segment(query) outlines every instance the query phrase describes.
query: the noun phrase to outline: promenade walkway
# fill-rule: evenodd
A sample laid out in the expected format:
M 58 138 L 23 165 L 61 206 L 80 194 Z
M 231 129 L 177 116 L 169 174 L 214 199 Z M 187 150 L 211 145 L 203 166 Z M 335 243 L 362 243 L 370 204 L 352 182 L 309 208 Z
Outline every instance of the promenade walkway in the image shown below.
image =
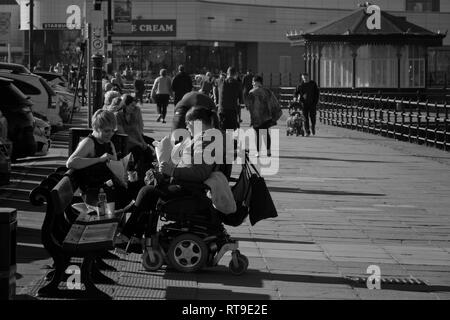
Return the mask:
M 435 149 L 410 144 L 368 134 L 319 124 L 316 137 L 285 137 L 284 120 L 278 126 L 280 130 L 280 169 L 277 175 L 265 177 L 279 214 L 278 218 L 263 221 L 251 227 L 249 221 L 237 228 L 227 227 L 228 232 L 239 241 L 242 253 L 248 256 L 250 263 L 248 272 L 241 276 L 232 276 L 227 267 L 230 257 L 225 257 L 218 267 L 191 274 L 183 274 L 171 271 L 146 272 L 140 263 L 140 257 L 134 254 L 107 262 L 118 267 L 118 272 L 105 273 L 117 281 L 117 285 L 98 285 L 116 299 L 273 299 L 277 300 L 296 299 L 450 299 L 450 154 Z M 27 161 L 13 166 L 14 179 L 12 186 L 0 188 L 1 206 L 19 207 L 18 288 L 18 298 L 30 299 L 44 282 L 45 266 L 52 263 L 39 241 L 39 231 L 44 215 L 44 209 L 14 201 L 15 197 L 25 199 L 26 192 L 18 193 L 16 189 L 23 190 L 37 184 L 25 176 L 17 174 L 22 166 L 33 173 L 33 168 L 54 167 L 62 163 L 67 155 L 64 142 L 59 142 L 47 158 Z M 168 124 L 156 123 L 155 106 L 146 104 L 144 108 L 144 120 L 147 133 L 158 139 L 169 133 L 173 106 L 168 108 Z M 381 290 L 367 290 L 364 278 L 369 265 L 377 265 L 381 272 Z M 248 127 L 249 119 L 248 112 L 243 110 L 243 127 Z

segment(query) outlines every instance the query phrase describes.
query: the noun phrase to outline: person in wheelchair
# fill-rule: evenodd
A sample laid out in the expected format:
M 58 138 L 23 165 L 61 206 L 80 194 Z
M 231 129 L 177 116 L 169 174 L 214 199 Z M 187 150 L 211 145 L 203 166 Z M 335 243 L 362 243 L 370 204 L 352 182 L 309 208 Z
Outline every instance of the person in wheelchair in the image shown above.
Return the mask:
M 214 112 L 207 108 L 200 106 L 194 106 L 186 113 L 186 127 L 191 135 L 191 139 L 185 139 L 178 148 L 180 159 L 179 163 L 164 162 L 160 163 L 159 172 L 167 178 L 165 179 L 158 179 L 158 185 L 149 185 L 142 187 L 137 196 L 136 201 L 131 210 L 131 214 L 120 234 L 116 238 L 115 244 L 120 247 L 126 244 L 140 244 L 144 233 L 146 238 L 156 239 L 157 225 L 159 217 L 156 208 L 159 199 L 166 201 L 172 199 L 201 194 L 204 190 L 204 186 L 203 182 L 208 179 L 216 166 L 215 164 L 208 164 L 203 161 L 203 150 L 212 142 L 203 140 L 202 138 L 206 131 L 214 128 L 213 122 Z M 194 134 L 194 122 L 201 121 L 202 131 Z M 194 157 L 197 153 L 195 159 L 201 158 L 203 163 L 194 163 Z M 198 157 L 198 153 L 201 153 L 202 157 Z M 155 247 L 152 242 L 152 247 Z

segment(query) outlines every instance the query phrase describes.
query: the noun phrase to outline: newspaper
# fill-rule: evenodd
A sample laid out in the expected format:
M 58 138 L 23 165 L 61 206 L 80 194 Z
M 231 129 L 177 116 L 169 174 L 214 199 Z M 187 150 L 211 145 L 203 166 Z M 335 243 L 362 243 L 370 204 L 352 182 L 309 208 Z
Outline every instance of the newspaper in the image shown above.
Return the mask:
M 122 185 L 126 187 L 127 185 L 127 172 L 128 164 L 132 155 L 130 152 L 128 155 L 123 158 L 119 160 L 110 160 L 107 164 L 108 167 L 113 173 L 117 179 Z

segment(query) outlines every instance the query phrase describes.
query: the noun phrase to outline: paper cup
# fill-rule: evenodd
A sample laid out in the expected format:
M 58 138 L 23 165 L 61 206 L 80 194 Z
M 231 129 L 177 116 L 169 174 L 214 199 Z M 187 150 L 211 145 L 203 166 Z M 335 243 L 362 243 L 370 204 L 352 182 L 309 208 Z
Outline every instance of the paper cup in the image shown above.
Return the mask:
M 106 214 L 109 215 L 114 215 L 115 211 L 115 202 L 108 202 L 106 205 Z

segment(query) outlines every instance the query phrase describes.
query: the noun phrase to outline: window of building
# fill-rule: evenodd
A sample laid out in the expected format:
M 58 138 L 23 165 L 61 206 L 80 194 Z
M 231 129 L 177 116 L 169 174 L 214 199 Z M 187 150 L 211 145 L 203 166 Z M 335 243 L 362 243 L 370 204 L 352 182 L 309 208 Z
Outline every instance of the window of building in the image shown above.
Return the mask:
M 356 82 L 356 87 L 375 87 L 380 88 L 393 87 L 397 87 L 397 67 L 396 48 L 392 46 L 365 45 L 358 48 L 356 62 L 356 73 L 357 77 Z
M 440 0 L 406 0 L 406 11 L 421 12 L 439 12 L 440 10 Z
M 402 54 L 401 79 L 401 86 L 407 88 L 425 87 L 425 48 L 414 45 L 409 45 L 402 48 Z
M 323 87 L 335 88 L 352 87 L 353 75 L 353 69 L 351 51 L 349 47 L 345 45 L 328 45 L 323 47 L 322 52 L 320 71 L 320 86 Z

